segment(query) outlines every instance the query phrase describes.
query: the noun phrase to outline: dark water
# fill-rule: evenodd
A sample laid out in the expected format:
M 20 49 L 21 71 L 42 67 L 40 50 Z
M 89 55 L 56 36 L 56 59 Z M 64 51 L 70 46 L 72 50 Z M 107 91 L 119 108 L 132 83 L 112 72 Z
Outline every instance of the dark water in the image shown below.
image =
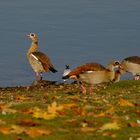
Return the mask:
M 27 33 L 34 32 L 38 34 L 39 38 L 40 50 L 43 51 L 49 55 L 53 63 L 59 72 L 55 74 L 48 73 L 44 75 L 45 79 L 61 81 L 61 77 L 65 64 L 69 64 L 72 68 L 78 65 L 88 62 L 98 62 L 105 65 L 113 59 L 121 60 L 125 57 L 132 55 L 139 55 L 140 49 L 140 0 L 1 0 L 0 5 L 0 86 L 28 85 L 35 79 L 35 75 L 27 61 L 26 54 L 31 42 L 26 36 Z

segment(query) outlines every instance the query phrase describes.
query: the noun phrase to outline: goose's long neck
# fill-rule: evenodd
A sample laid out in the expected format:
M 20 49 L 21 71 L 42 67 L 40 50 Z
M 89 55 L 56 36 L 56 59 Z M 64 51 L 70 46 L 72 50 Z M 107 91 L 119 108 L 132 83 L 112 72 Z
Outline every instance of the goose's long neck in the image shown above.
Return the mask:
M 107 67 L 108 70 L 112 72 L 114 71 L 114 66 L 111 64 L 110 63 Z
M 38 45 L 38 41 L 32 41 L 31 45 L 27 53 L 27 56 L 32 53 L 35 52 L 37 52 L 39 47 Z

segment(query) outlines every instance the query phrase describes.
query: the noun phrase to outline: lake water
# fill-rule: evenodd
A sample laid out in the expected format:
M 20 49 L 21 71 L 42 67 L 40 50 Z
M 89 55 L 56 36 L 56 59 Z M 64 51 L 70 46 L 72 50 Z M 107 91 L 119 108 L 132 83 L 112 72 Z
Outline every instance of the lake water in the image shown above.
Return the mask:
M 140 55 L 140 0 L 1 0 L 0 5 L 0 86 L 14 86 L 27 85 L 31 84 L 34 79 L 35 81 L 35 75 L 30 66 L 26 58 L 26 54 L 31 42 L 26 36 L 29 32 L 34 32 L 38 34 L 39 40 L 40 50 L 48 54 L 56 68 L 59 72 L 54 74 L 48 73 L 44 74 L 44 79 L 61 81 L 62 74 L 66 64 L 69 64 L 73 68 L 87 62 L 98 62 L 105 65 L 113 59 L 121 60 L 127 56 L 136 55 Z

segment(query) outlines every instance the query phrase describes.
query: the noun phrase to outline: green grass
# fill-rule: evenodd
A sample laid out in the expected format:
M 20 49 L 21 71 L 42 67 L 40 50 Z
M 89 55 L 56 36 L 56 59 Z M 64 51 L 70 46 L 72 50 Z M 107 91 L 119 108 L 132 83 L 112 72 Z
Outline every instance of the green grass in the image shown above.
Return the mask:
M 135 139 L 140 138 L 140 123 L 139 125 L 140 117 L 140 81 L 126 80 L 128 81 L 121 81 L 117 83 L 98 87 L 96 87 L 93 94 L 89 94 L 83 95 L 80 91 L 79 85 L 75 84 L 61 85 L 54 86 L 54 85 L 42 88 L 38 87 L 33 87 L 30 89 L 25 88 L 5 89 L 0 91 L 1 104 L 0 105 L 0 139 L 5 140 L 56 140 L 94 140 L 121 140 L 119 139 L 128 140 L 131 138 Z M 23 131 L 22 133 L 18 133 L 18 129 L 12 128 L 12 130 L 6 128 L 10 128 L 14 125 L 23 128 L 27 130 L 32 128 L 36 128 L 39 130 L 46 129 L 52 132 L 48 135 L 41 133 L 36 136 L 32 136 L 32 134 L 28 134 Z M 64 109 L 56 110 L 57 114 L 55 118 L 44 119 L 41 115 L 48 111 L 48 106 L 53 105 L 54 101 L 56 104 L 56 108 L 63 106 Z M 108 129 L 102 130 L 102 127 L 106 124 L 113 123 L 114 121 L 121 128 Z M 41 117 L 37 118 L 33 116 L 33 113 L 37 111 L 37 107 L 40 111 L 39 113 Z M 6 134 L 1 130 L 6 129 Z M 52 113 L 56 109 L 52 107 Z M 34 112 L 28 112 L 33 109 L 35 109 Z M 7 107 L 3 107 L 2 103 L 3 104 Z M 33 131 L 34 135 L 37 133 Z M 27 120 L 28 122 L 23 122 Z

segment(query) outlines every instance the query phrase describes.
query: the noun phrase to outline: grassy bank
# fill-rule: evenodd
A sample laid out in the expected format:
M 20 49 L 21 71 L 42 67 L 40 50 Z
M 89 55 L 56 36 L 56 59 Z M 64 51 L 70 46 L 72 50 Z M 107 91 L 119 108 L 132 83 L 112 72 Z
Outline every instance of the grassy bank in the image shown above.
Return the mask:
M 80 91 L 79 84 L 52 84 L 40 83 L 35 86 L 27 87 L 22 87 L 0 88 L 0 139 L 5 140 L 57 140 L 76 140 L 80 139 L 85 140 L 112 140 L 121 140 L 119 139 L 128 140 L 133 140 L 140 139 L 140 81 L 122 81 L 114 84 L 102 85 L 94 88 L 94 94 L 83 95 Z

